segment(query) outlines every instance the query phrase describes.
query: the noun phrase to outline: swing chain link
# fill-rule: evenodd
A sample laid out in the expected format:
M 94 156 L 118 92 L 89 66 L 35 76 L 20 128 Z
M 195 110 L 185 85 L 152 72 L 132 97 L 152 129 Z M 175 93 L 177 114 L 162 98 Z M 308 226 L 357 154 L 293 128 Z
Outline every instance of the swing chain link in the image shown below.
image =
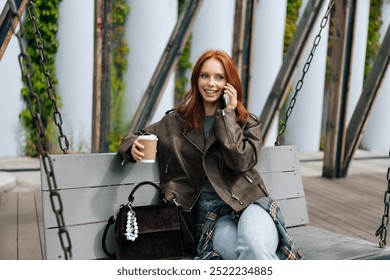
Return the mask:
M 33 119 L 34 127 L 37 133 L 38 139 L 36 143 L 38 151 L 41 156 L 41 161 L 44 168 L 48 185 L 50 192 L 50 198 L 52 209 L 55 214 L 59 230 L 58 233 L 61 245 L 64 252 L 65 259 L 72 259 L 70 235 L 67 230 L 64 222 L 62 201 L 59 193 L 52 163 L 50 157 L 48 141 L 45 135 L 45 131 L 41 116 L 42 116 L 42 106 L 38 95 L 34 92 L 31 78 L 34 74 L 30 56 L 26 53 L 22 36 L 24 32 L 21 17 L 16 7 L 15 0 L 8 0 L 11 11 L 10 24 L 13 33 L 17 38 L 20 49 L 20 53 L 18 58 L 22 76 L 27 84 L 29 95 L 25 98 L 26 100 L 28 109 Z M 17 32 L 13 22 L 16 18 L 19 22 L 19 31 Z M 30 0 L 28 4 L 33 3 Z
M 54 109 L 53 116 L 54 122 L 58 129 L 59 134 L 58 141 L 60 148 L 65 155 L 69 149 L 69 142 L 67 136 L 63 133 L 62 124 L 62 116 L 58 109 L 57 102 L 56 104 L 57 96 L 52 81 L 48 67 L 48 62 L 45 55 L 44 48 L 44 42 L 41 33 L 38 28 L 37 19 L 37 15 L 35 5 L 32 0 L 28 0 L 27 10 L 29 18 L 33 24 L 35 39 L 36 46 L 39 51 L 40 55 L 40 64 L 42 69 L 42 73 L 44 74 L 47 86 L 47 90 L 48 98 L 52 103 L 53 111 Z
M 383 249 L 386 245 L 386 241 L 388 229 L 389 219 L 390 198 L 390 166 L 387 171 L 387 178 L 388 184 L 387 189 L 384 194 L 384 212 L 382 218 L 381 224 L 375 233 L 376 236 L 380 236 L 379 245 Z M 390 156 L 390 150 L 389 152 L 389 158 Z
M 297 96 L 303 85 L 304 79 L 309 69 L 313 59 L 316 50 L 320 42 L 322 30 L 325 28 L 329 20 L 330 14 L 334 4 L 334 0 L 331 0 L 328 5 L 327 10 L 324 16 L 321 21 L 320 29 L 313 42 L 313 45 L 309 55 L 303 68 L 301 77 L 298 81 L 295 87 L 295 91 L 293 96 L 286 111 L 285 116 L 283 123 L 279 126 L 279 133 L 277 137 L 276 141 L 274 145 L 279 147 L 280 143 L 280 138 L 285 132 L 288 120 L 294 108 L 296 101 Z

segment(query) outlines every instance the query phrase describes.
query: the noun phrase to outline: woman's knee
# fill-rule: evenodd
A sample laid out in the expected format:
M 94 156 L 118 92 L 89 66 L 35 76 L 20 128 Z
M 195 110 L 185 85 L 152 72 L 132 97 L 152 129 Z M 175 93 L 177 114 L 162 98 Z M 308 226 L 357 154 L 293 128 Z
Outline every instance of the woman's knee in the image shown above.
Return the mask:
M 237 226 L 228 214 L 217 219 L 214 229 L 212 240 L 213 244 L 213 249 L 220 254 L 223 259 L 236 259 L 237 257 L 236 249 L 237 245 Z
M 276 259 L 276 252 L 279 241 L 278 231 L 269 213 L 257 204 L 252 204 L 246 209 L 245 209 L 240 218 L 238 225 L 238 252 L 240 257 L 252 259 Z

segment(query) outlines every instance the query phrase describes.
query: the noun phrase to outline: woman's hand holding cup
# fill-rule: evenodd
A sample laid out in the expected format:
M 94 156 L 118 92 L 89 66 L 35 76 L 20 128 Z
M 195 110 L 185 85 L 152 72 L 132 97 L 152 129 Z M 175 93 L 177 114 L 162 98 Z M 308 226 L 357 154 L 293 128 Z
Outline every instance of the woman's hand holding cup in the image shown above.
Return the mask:
M 144 149 L 144 145 L 140 144 L 138 140 L 139 139 L 135 140 L 132 146 L 131 150 L 131 154 L 135 161 L 139 161 L 144 157 L 144 153 L 140 151 Z
M 140 135 L 134 142 L 131 149 L 131 154 L 133 157 L 135 161 L 140 162 L 138 161 L 150 163 L 155 162 L 157 148 L 157 144 L 158 138 L 154 135 Z

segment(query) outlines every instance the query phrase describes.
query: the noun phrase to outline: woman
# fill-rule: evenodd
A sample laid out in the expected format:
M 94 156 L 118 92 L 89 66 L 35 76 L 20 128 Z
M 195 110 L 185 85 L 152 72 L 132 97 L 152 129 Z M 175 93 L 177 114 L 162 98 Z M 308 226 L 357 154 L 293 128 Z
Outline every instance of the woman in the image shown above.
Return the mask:
M 160 185 L 167 201 L 174 201 L 189 211 L 197 209 L 199 242 L 197 259 L 298 259 L 302 257 L 288 236 L 278 207 L 271 199 L 258 172 L 254 169 L 262 145 L 259 120 L 245 109 L 242 103 L 243 94 L 239 76 L 233 61 L 224 51 L 210 50 L 201 55 L 194 67 L 191 78 L 191 88 L 177 108 L 167 114 L 158 122 L 149 126 L 140 132 L 127 134 L 122 140 L 119 150 L 125 161 L 140 161 L 144 155 L 142 151 L 144 147 L 137 140 L 138 135 L 146 132 L 158 135 L 158 148 L 160 179 Z

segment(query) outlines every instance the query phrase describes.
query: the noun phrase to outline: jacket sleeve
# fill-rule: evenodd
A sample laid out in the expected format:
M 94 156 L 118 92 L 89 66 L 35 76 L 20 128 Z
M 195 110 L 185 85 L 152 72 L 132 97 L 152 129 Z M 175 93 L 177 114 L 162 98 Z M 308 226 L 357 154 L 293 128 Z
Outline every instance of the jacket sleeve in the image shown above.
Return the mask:
M 129 162 L 130 161 L 134 162 L 134 160 L 131 154 L 131 148 L 135 140 L 137 139 L 138 135 L 134 133 L 128 132 L 122 139 L 120 145 L 118 149 L 118 152 L 122 157 L 125 162 Z
M 221 110 L 217 113 L 215 127 L 216 125 L 216 137 L 223 147 L 222 151 L 226 165 L 233 170 L 240 172 L 245 172 L 254 167 L 257 163 L 260 150 L 262 146 L 261 133 L 261 123 L 259 119 L 253 115 L 251 115 L 246 123 L 240 126 L 236 122 L 236 118 L 234 110 L 230 109 L 225 110 Z

